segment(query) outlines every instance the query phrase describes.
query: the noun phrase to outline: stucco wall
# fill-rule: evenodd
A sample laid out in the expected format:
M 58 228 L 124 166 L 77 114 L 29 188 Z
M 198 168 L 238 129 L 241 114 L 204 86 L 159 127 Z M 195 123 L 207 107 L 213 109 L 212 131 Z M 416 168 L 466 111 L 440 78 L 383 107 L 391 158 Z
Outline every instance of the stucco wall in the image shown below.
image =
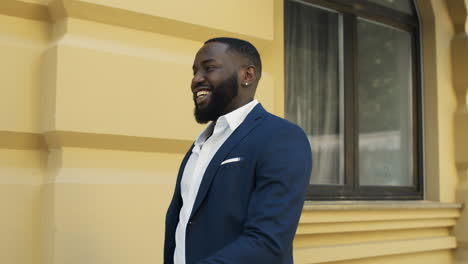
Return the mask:
M 0 127 L 0 262 L 20 264 L 100 263 L 161 263 L 165 211 L 172 193 L 179 164 L 185 151 L 202 128 L 193 121 L 193 104 L 189 89 L 191 67 L 195 53 L 206 39 L 217 36 L 231 36 L 247 39 L 259 47 L 265 69 L 256 96 L 267 109 L 276 114 L 283 115 L 284 88 L 283 57 L 283 4 L 281 0 L 219 0 L 135 1 L 111 0 L 100 1 L 82 0 L 7 0 L 0 3 Z M 423 19 L 423 46 L 427 201 L 399 202 L 355 202 L 325 203 L 307 202 L 294 244 L 296 263 L 435 263 L 452 263 L 457 241 L 451 231 L 460 216 L 460 204 L 454 203 L 467 198 L 456 196 L 460 176 L 456 153 L 457 142 L 454 125 L 457 100 L 452 74 L 451 40 L 456 33 L 445 1 L 418 1 Z M 462 225 L 456 233 L 459 241 L 468 241 Z

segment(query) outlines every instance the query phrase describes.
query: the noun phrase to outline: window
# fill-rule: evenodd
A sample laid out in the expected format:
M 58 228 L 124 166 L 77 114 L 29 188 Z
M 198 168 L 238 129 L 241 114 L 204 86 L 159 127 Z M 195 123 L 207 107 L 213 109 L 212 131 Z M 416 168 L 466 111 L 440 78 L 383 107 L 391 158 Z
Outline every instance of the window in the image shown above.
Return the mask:
M 308 199 L 319 200 L 335 200 L 366 199 L 371 200 L 422 199 L 422 158 L 421 107 L 418 18 L 412 0 L 285 0 L 285 117 L 303 127 L 308 135 L 312 147 L 314 163 L 309 190 Z

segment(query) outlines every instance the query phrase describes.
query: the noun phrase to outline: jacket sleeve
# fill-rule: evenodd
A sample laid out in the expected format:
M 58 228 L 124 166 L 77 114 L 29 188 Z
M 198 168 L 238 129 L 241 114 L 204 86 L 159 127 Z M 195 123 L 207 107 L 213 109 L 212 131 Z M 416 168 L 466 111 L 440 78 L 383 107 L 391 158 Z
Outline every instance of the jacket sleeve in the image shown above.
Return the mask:
M 175 191 L 169 207 L 167 211 L 165 223 L 165 228 L 164 251 L 164 264 L 173 264 L 173 259 L 175 247 L 175 233 L 179 218 L 178 213 L 180 210 L 181 205 L 180 204 L 180 199 L 176 199 L 179 194 L 177 191 L 177 186 Z
M 267 142 L 259 157 L 256 169 L 256 186 L 250 198 L 247 217 L 242 235 L 213 255 L 196 263 L 199 264 L 250 264 L 267 263 L 271 264 L 282 263 L 290 256 L 292 249 L 292 244 L 302 210 L 306 192 L 308 188 L 312 165 L 311 149 L 305 133 L 299 127 L 291 125 L 282 131 L 276 131 Z

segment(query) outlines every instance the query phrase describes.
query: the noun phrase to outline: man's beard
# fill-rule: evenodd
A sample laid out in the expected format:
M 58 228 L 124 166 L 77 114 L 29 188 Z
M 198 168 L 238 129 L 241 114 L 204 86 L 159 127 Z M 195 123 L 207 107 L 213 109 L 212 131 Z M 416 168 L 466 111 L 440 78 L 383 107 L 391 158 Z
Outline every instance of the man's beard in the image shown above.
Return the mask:
M 224 114 L 227 107 L 237 95 L 238 90 L 238 85 L 237 74 L 233 74 L 231 77 L 225 80 L 216 87 L 211 86 L 211 99 L 209 103 L 202 109 L 199 108 L 196 102 L 196 100 L 194 97 L 195 107 L 194 114 L 195 118 L 198 123 L 203 124 L 208 122 L 218 120 L 216 119 Z

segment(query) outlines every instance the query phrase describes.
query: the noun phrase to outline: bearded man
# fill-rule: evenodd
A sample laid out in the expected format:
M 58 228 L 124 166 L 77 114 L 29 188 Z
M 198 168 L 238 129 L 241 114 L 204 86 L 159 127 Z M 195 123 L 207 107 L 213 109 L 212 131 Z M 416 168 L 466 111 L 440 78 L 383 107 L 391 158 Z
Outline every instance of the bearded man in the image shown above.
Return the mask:
M 307 137 L 301 128 L 281 118 L 268 113 L 254 97 L 261 75 L 262 67 L 259 53 L 250 42 L 232 38 L 215 38 L 207 41 L 196 55 L 193 65 L 193 76 L 191 88 L 195 105 L 195 120 L 200 123 L 210 123 L 199 135 L 181 163 L 172 200 L 166 215 L 166 223 L 164 253 L 164 263 L 187 264 L 293 264 L 292 243 L 297 227 L 310 177 L 312 164 L 311 150 Z

